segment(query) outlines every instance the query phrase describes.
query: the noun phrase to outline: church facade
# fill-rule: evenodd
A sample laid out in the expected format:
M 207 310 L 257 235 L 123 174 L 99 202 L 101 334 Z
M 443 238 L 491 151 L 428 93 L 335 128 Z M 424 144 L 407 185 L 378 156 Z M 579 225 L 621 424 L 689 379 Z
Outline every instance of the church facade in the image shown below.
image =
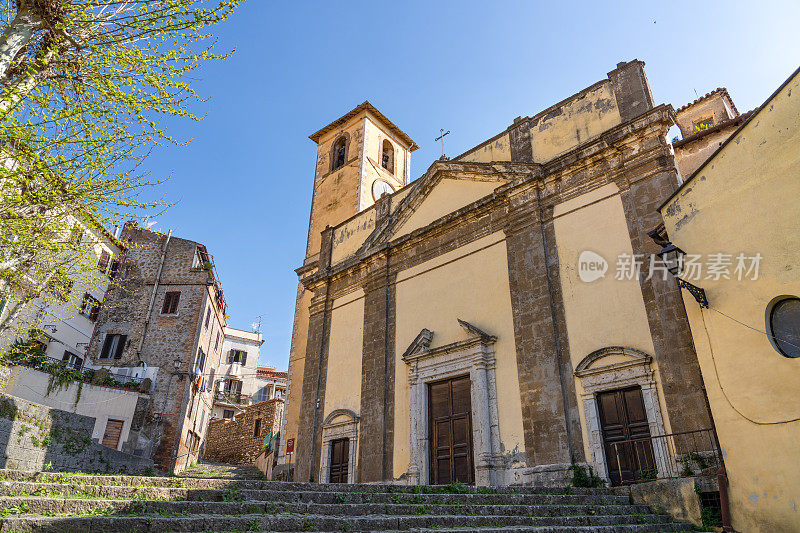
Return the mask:
M 290 383 L 283 442 L 294 438 L 297 446 L 289 460 L 299 481 L 446 483 L 454 481 L 484 485 L 563 481 L 573 463 L 589 467 L 614 483 L 641 474 L 646 465 L 633 454 L 620 457 L 618 444 L 711 427 L 684 306 L 674 280 L 655 271 L 649 258 L 660 249 L 647 235 L 661 221 L 656 207 L 679 186 L 680 177 L 667 133 L 675 121 L 671 105 L 655 105 L 640 60 L 619 64 L 604 79 L 533 116 L 518 118 L 505 130 L 456 158 L 435 161 L 421 178 L 409 182 L 409 158 L 416 145 L 404 132 L 366 102 L 310 137 L 319 145 L 306 262 L 297 270 L 300 279 L 290 362 Z M 673 461 L 682 450 L 647 444 L 648 465 Z

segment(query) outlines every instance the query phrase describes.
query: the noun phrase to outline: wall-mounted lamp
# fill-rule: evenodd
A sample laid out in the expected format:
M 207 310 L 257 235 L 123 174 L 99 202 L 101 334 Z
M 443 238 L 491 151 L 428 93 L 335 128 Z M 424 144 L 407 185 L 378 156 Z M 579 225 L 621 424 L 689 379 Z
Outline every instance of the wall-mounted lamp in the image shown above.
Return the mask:
M 89 344 L 90 343 L 76 343 L 76 349 L 81 350 L 82 347 L 83 349 L 83 350 L 85 353 L 88 348 Z
M 684 288 L 689 291 L 701 307 L 708 308 L 709 306 L 707 298 L 704 289 L 696 286 L 684 280 L 679 277 L 684 268 L 684 262 L 685 252 L 670 242 L 668 242 L 657 255 L 661 258 L 670 274 L 674 276 L 678 283 L 679 287 Z
M 179 371 L 181 367 L 183 362 L 181 358 L 174 358 L 173 363 L 175 370 L 174 374 L 178 375 L 181 379 L 183 375 L 183 373 Z
M 42 326 L 42 328 L 43 330 L 48 331 L 48 330 L 52 332 L 52 333 L 56 333 L 57 331 L 57 329 L 55 325 L 51 324 L 46 324 Z

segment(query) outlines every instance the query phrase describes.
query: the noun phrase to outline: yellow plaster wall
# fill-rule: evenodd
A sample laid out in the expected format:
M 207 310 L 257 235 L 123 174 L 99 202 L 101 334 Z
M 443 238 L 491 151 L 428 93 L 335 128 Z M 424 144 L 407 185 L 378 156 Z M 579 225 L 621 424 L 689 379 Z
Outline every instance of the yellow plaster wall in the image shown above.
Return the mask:
M 670 240 L 688 253 L 762 254 L 758 279 L 704 279 L 698 282 L 706 291 L 712 310 L 701 310 L 684 291 L 685 302 L 699 360 L 729 476 L 731 510 L 734 530 L 752 532 L 779 532 L 800 531 L 800 471 L 797 467 L 800 421 L 772 424 L 800 418 L 800 359 L 788 359 L 775 350 L 766 335 L 728 319 L 721 312 L 757 330 L 766 331 L 766 309 L 774 298 L 785 295 L 800 297 L 800 248 L 796 242 L 800 223 L 800 129 L 796 118 L 800 115 L 800 80 L 796 77 L 734 137 L 662 211 Z
M 582 94 L 547 113 L 531 128 L 531 139 L 533 158 L 535 162 L 545 162 L 576 147 L 606 130 L 621 123 L 620 115 L 610 81 L 608 81 L 595 88 Z
M 511 161 L 510 141 L 507 133 L 479 147 L 459 158 L 459 161 L 480 162 L 507 161 Z
M 331 321 L 323 420 L 332 411 L 338 409 L 348 409 L 358 414 L 360 409 L 364 312 L 364 292 L 360 289 L 334 300 L 331 315 Z
M 621 199 L 616 185 L 610 184 L 558 205 L 554 210 L 554 225 L 571 360 L 574 369 L 584 357 L 596 350 L 611 346 L 631 347 L 652 355 L 654 350 L 645 308 L 638 279 L 620 280 L 615 279 L 617 257 L 621 254 L 633 254 Z M 578 275 L 578 258 L 585 249 L 601 255 L 609 264 L 604 277 L 591 282 L 583 282 Z M 590 457 L 583 402 L 579 400 L 583 390 L 579 380 L 575 378 L 586 456 Z M 665 424 L 669 429 L 669 422 L 661 391 L 660 380 L 656 371 L 657 386 Z
M 442 179 L 434 188 L 410 216 L 398 229 L 395 233 L 395 237 L 401 236 L 423 227 L 440 218 L 492 193 L 503 182 L 497 181 L 475 181 L 467 179 Z
M 350 220 L 334 229 L 331 262 L 335 264 L 353 255 L 375 228 L 375 208 L 369 208 Z
M 503 232 L 497 232 L 453 251 L 399 273 L 396 288 L 396 330 L 394 464 L 393 474 L 396 478 L 408 471 L 410 459 L 410 387 L 408 381 L 408 368 L 401 358 L 406 349 L 424 327 L 434 332 L 432 348 L 465 339 L 465 334 L 456 319 L 465 320 L 498 338 L 496 345 L 499 425 L 501 442 L 507 453 L 524 453 L 521 409 L 512 313 L 509 287 L 506 245 Z

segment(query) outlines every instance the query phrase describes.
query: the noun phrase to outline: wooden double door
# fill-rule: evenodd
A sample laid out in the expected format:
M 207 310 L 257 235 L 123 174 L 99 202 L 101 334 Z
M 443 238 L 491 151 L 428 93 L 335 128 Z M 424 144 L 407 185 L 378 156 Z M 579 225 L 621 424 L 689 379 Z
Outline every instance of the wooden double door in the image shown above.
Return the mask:
M 329 483 L 348 483 L 349 456 L 349 439 L 343 438 L 331 441 L 330 448 Z
M 434 484 L 447 484 L 457 481 L 467 484 L 474 483 L 474 470 L 471 410 L 471 382 L 468 375 L 428 384 L 429 410 L 430 475 L 429 483 Z
M 647 417 L 640 386 L 599 393 L 597 399 L 607 467 L 612 486 L 656 476 L 657 473 Z

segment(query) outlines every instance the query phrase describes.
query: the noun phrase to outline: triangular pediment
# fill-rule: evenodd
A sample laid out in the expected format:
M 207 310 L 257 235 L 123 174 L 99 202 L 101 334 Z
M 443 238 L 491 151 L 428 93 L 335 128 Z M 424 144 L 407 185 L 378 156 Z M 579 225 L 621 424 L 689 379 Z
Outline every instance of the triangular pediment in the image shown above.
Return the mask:
M 391 207 L 391 216 L 382 224 L 377 227 L 373 233 L 365 242 L 363 249 L 403 236 L 426 227 L 482 199 L 492 195 L 495 190 L 517 179 L 527 177 L 538 171 L 538 165 L 526 164 L 481 163 L 454 161 L 436 161 L 422 177 L 412 183 L 410 191 Z

